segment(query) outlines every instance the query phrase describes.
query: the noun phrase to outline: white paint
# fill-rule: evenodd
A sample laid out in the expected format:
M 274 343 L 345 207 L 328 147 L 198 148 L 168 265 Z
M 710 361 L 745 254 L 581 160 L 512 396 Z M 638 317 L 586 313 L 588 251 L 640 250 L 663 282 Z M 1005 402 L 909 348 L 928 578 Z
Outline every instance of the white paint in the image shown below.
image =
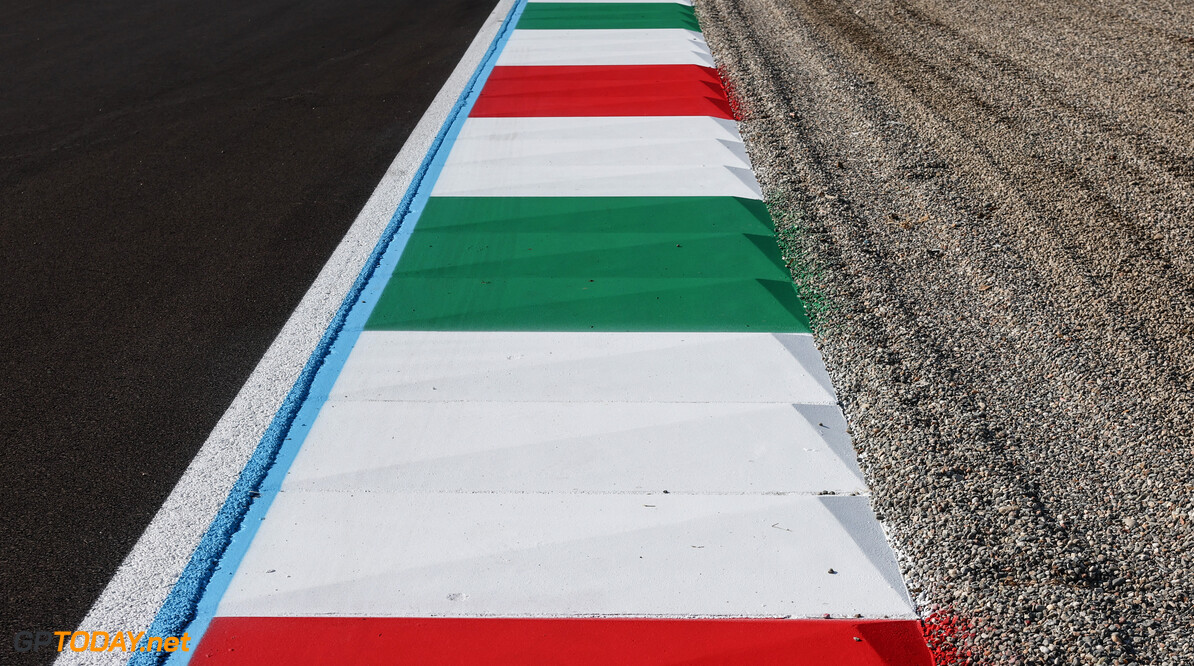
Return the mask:
M 463 127 L 433 191 L 433 196 L 729 196 L 762 199 L 734 120 L 697 116 L 669 117 L 560 117 L 538 118 L 470 118 Z
M 338 492 L 280 492 L 217 611 L 224 616 L 606 616 L 777 616 L 818 617 L 822 614 L 915 617 L 894 559 L 864 497 L 543 494 L 379 493 L 345 490 Z
M 500 0 L 384 175 L 358 216 L 278 335 L 196 455 L 164 503 L 79 626 L 78 630 L 147 630 L 155 616 L 309 358 L 378 241 L 444 121 L 491 44 L 515 0 Z M 112 663 L 114 653 L 68 652 L 60 653 L 57 664 Z
M 517 30 L 513 32 L 497 62 L 499 66 L 621 65 L 682 65 L 687 64 L 711 67 L 715 65 L 705 39 L 700 33 L 683 29 L 579 30 Z
M 622 333 L 367 331 L 362 333 L 331 391 L 331 400 L 555 402 L 649 402 L 835 404 L 832 387 L 810 334 L 724 333 Z
M 866 493 L 866 487 L 856 463 L 841 414 L 836 405 L 653 403 L 403 402 L 337 401 L 326 403 L 283 482 L 282 491 L 347 489 L 372 492 L 655 492 L 748 493 Z

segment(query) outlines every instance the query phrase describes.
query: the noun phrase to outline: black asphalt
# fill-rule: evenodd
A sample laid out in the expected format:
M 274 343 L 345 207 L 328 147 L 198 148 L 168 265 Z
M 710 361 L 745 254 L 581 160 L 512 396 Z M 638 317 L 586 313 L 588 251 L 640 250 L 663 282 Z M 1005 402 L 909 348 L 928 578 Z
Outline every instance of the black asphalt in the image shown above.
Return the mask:
M 495 0 L 133 0 L 61 2 L 10 0 L 0 5 L 0 506 L 0 538 L 0 663 L 25 663 L 12 650 L 15 630 L 69 630 L 77 624 L 151 518 L 316 275 L 493 6 Z

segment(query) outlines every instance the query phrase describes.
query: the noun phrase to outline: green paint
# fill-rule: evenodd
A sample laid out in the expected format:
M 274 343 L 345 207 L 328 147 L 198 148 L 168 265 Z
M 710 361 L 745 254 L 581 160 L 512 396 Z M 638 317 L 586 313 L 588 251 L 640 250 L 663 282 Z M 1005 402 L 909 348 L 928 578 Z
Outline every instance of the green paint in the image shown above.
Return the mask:
M 773 227 L 767 207 L 760 200 L 726 197 L 432 197 L 418 221 L 418 231 L 455 231 L 472 234 L 477 232 L 614 233 L 642 232 L 665 233 L 736 233 L 773 234 Z
M 674 3 L 569 3 L 532 2 L 527 4 L 516 27 L 520 29 L 654 29 L 677 28 L 700 31 L 693 7 Z
M 495 276 L 491 279 L 396 277 L 387 286 L 366 327 L 372 330 L 620 331 L 725 331 L 808 332 L 807 321 L 791 281 L 764 281 L 748 279 L 673 278 L 669 279 L 613 278 L 535 278 Z
M 720 198 L 466 198 L 431 198 L 366 327 L 377 330 L 734 331 L 807 332 L 805 313 L 778 252 L 764 205 L 757 201 Z
M 840 309 L 838 305 L 822 287 L 826 284 L 825 267 L 815 259 L 819 254 L 815 246 L 826 233 L 825 229 L 814 223 L 801 207 L 800 203 L 781 192 L 774 192 L 767 207 L 775 223 L 778 245 L 796 284 L 810 321 L 810 327 L 818 330 L 834 319 L 827 314 Z
M 603 234 L 581 233 L 478 233 L 469 235 L 419 230 L 411 239 L 395 274 L 428 277 L 609 277 L 646 278 L 701 277 L 740 278 L 746 276 L 777 280 L 789 279 L 773 237 L 741 234 L 706 235 L 643 233 Z

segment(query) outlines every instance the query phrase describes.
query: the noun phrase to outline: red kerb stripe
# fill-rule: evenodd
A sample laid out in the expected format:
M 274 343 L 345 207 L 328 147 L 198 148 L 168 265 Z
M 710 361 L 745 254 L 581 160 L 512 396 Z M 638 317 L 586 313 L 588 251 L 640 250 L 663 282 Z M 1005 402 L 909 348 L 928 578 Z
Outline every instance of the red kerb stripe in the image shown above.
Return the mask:
M 642 619 L 574 618 L 563 619 L 443 618 L 216 617 L 193 653 L 193 664 L 284 664 L 295 666 L 322 664 L 386 665 L 391 664 L 432 664 L 443 666 L 488 664 L 530 666 L 565 664 L 572 666 L 603 666 L 748 664 L 754 666 L 933 666 L 918 621 L 905 620 Z
M 717 71 L 711 68 L 694 65 L 634 65 L 630 66 L 561 66 L 495 67 L 469 115 L 477 117 L 639 116 L 710 116 L 729 119 L 733 117 Z

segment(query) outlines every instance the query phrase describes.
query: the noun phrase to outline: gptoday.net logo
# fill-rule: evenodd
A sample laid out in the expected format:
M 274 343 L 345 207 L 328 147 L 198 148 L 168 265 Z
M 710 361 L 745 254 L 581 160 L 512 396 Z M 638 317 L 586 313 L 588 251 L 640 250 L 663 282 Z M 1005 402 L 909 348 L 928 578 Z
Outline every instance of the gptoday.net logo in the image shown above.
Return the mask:
M 145 639 L 145 632 L 136 633 L 129 631 L 110 632 L 100 631 L 22 631 L 14 633 L 13 644 L 14 650 L 19 653 L 37 652 L 45 648 L 54 648 L 58 653 L 67 650 L 78 652 L 109 652 L 113 651 L 132 652 L 172 652 L 179 651 L 188 652 L 190 637 L 185 633 L 180 637 L 166 637 L 156 636 Z

